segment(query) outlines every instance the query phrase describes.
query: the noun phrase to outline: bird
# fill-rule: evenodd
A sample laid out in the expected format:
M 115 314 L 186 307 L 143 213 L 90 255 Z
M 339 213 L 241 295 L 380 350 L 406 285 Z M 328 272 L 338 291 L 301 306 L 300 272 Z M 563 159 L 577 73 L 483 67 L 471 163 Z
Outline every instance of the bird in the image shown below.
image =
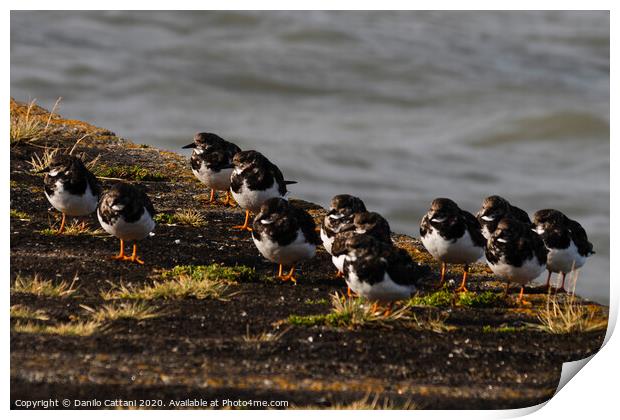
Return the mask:
M 333 238 L 331 249 L 332 261 L 341 274 L 343 271 L 343 267 L 347 249 L 345 245 L 347 239 L 355 235 L 366 234 L 384 243 L 392 245 L 390 226 L 386 219 L 376 212 L 366 212 L 355 213 L 351 224 L 352 228 L 336 234 Z
M 506 296 L 508 292 L 509 283 L 517 283 L 521 285 L 521 289 L 518 300 L 519 304 L 528 304 L 523 298 L 524 285 L 538 277 L 545 269 L 547 261 L 547 251 L 541 238 L 531 230 L 531 226 L 510 217 L 505 217 L 500 220 L 496 229 L 489 239 L 485 252 L 489 268 L 506 282 Z
M 92 213 L 96 210 L 101 192 L 101 187 L 96 177 L 90 172 L 78 157 L 62 154 L 54 156 L 46 167 L 41 169 L 39 173 L 47 172 L 44 179 L 44 189 L 45 195 L 52 206 L 62 213 L 61 225 L 57 232 L 59 234 L 65 231 L 66 216 L 84 216 Z
M 287 200 L 279 197 L 274 197 L 264 201 L 253 222 L 252 237 L 254 243 L 261 254 L 269 260 L 279 265 L 278 278 L 284 281 L 291 281 L 296 284 L 295 272 L 296 264 L 301 261 L 313 258 L 316 252 L 316 247 L 320 242 L 314 219 L 304 210 L 291 205 Z M 283 265 L 291 266 L 290 273 L 283 275 Z
M 124 183 L 117 183 L 102 195 L 97 211 L 99 221 L 103 229 L 120 240 L 120 253 L 111 259 L 135 262 L 139 264 L 145 264 L 137 255 L 137 241 L 146 238 L 155 228 L 155 210 L 151 201 L 142 187 Z M 133 241 L 132 256 L 126 256 L 124 250 L 124 241 Z
M 423 216 L 420 226 L 421 241 L 426 249 L 434 258 L 442 263 L 439 287 L 443 286 L 445 277 L 446 264 L 465 264 L 461 285 L 456 291 L 467 291 L 466 284 L 469 268 L 469 264 L 474 263 L 484 255 L 485 240 L 481 232 L 481 227 L 475 216 L 459 207 L 455 202 L 447 198 L 438 198 L 432 201 L 429 211 Z
M 332 244 L 337 234 L 354 228 L 352 221 L 355 214 L 361 212 L 367 211 L 364 203 L 360 198 L 346 194 L 341 194 L 333 197 L 330 204 L 330 208 L 323 220 L 320 232 L 321 239 L 324 247 L 327 252 L 332 256 Z
M 410 255 L 404 250 L 376 239 L 369 234 L 358 234 L 347 238 L 345 243 L 346 255 L 343 268 L 346 282 L 349 288 L 358 295 L 375 302 L 373 313 L 376 309 L 378 304 L 391 303 L 395 301 L 409 298 L 416 291 L 419 280 L 430 273 L 428 266 L 421 265 L 413 261 Z
M 223 204 L 227 206 L 230 202 L 230 188 L 232 169 L 230 166 L 233 156 L 241 150 L 238 146 L 231 142 L 225 140 L 216 134 L 203 132 L 195 135 L 192 143 L 182 147 L 184 149 L 193 149 L 190 161 L 193 174 L 204 184 L 211 189 L 209 204 L 215 202 L 215 195 L 216 191 L 226 191 L 226 197 Z
M 279 168 L 271 162 L 262 154 L 253 150 L 248 150 L 236 153 L 233 158 L 233 163 L 229 166 L 234 169 L 231 176 L 231 184 L 230 188 L 234 199 L 246 212 L 244 224 L 233 228 L 250 231 L 253 229 L 249 225 L 250 212 L 256 213 L 260 210 L 261 206 L 267 199 L 277 197 L 286 199 L 287 193 L 287 185 L 298 183 L 295 181 L 285 181 L 283 175 Z
M 527 212 L 517 207 L 512 205 L 505 199 L 497 195 L 493 195 L 485 198 L 480 209 L 476 215 L 477 218 L 482 228 L 482 233 L 487 241 L 495 230 L 500 220 L 505 216 L 511 216 L 517 220 L 527 224 L 531 223 L 529 216 Z
M 582 226 L 576 221 L 569 218 L 560 211 L 552 209 L 545 209 L 535 212 L 533 219 L 532 228 L 542 239 L 548 251 L 547 256 L 547 268 L 549 273 L 547 279 L 546 287 L 549 288 L 551 276 L 553 272 L 561 273 L 562 281 L 559 290 L 564 291 L 565 279 L 567 273 L 575 269 L 581 268 L 585 263 L 587 258 L 595 253 L 591 242 L 589 242 L 586 232 Z

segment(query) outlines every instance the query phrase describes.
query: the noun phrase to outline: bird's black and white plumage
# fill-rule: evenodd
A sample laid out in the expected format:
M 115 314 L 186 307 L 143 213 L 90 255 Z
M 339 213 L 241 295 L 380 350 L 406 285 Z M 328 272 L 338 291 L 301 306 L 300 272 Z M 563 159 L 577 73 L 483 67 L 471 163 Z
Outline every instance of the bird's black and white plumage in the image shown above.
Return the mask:
M 252 237 L 255 245 L 262 255 L 270 261 L 280 265 L 280 277 L 286 280 L 294 280 L 294 267 L 298 262 L 315 257 L 316 247 L 320 242 L 314 220 L 305 210 L 295 207 L 282 198 L 277 197 L 268 199 L 262 204 L 259 212 L 253 222 Z M 281 266 L 294 266 L 288 276 L 282 276 Z
M 267 199 L 275 197 L 285 198 L 287 194 L 287 185 L 294 183 L 294 181 L 285 181 L 280 169 L 259 152 L 250 150 L 237 153 L 233 159 L 234 168 L 231 178 L 231 190 L 234 198 L 241 207 L 255 213 L 259 211 L 261 206 Z
M 505 217 L 512 217 L 524 223 L 531 223 L 529 216 L 524 210 L 512 205 L 505 199 L 497 195 L 493 195 L 485 198 L 480 209 L 476 215 L 477 218 L 482 228 L 482 233 L 486 240 L 488 240 L 496 228 L 500 220 Z
M 48 166 L 41 171 L 47 172 L 44 181 L 45 195 L 53 207 L 65 215 L 74 216 L 84 216 L 94 212 L 96 210 L 101 190 L 98 180 L 85 166 L 79 158 L 68 155 L 57 155 L 52 160 Z
M 406 251 L 384 242 L 378 240 L 367 234 L 357 234 L 346 239 L 345 246 L 347 250 L 343 268 L 345 279 L 350 289 L 358 295 L 370 300 L 381 303 L 387 303 L 408 298 L 416 291 L 419 280 L 430 273 L 428 267 L 417 264 Z
M 582 226 L 577 222 L 569 218 L 560 211 L 552 209 L 539 210 L 535 213 L 532 228 L 542 239 L 548 251 L 547 256 L 547 268 L 550 274 L 554 272 L 562 274 L 562 290 L 564 286 L 565 275 L 575 269 L 581 268 L 585 263 L 587 258 L 594 253 L 593 246 L 589 241 L 586 233 Z
M 212 190 L 211 201 L 214 201 L 214 191 L 228 191 L 230 187 L 232 170 L 232 160 L 235 154 L 242 150 L 235 144 L 225 140 L 213 133 L 197 133 L 194 137 L 194 142 L 183 147 L 184 149 L 191 148 L 193 149 L 190 160 L 192 171 L 199 180 Z
M 497 276 L 508 283 L 516 283 L 522 285 L 520 300 L 522 299 L 524 285 L 537 278 L 545 269 L 547 261 L 547 250 L 542 240 L 536 233 L 532 231 L 530 225 L 521 222 L 511 217 L 506 217 L 500 220 L 496 229 L 487 242 L 486 255 L 488 265 Z
M 420 226 L 421 241 L 426 249 L 434 258 L 442 263 L 442 271 L 440 284 L 444 284 L 445 264 L 465 264 L 466 268 L 460 289 L 465 290 L 465 284 L 468 269 L 467 265 L 475 262 L 484 255 L 485 240 L 482 234 L 480 225 L 475 217 L 470 213 L 459 208 L 455 202 L 446 198 L 437 198 L 432 202 L 429 210 L 422 219 Z
M 366 208 L 362 200 L 357 197 L 346 194 L 334 196 L 331 201 L 330 208 L 323 220 L 320 233 L 323 245 L 327 252 L 332 255 L 332 245 L 337 234 L 354 229 L 353 220 L 355 213 L 366 212 Z
M 391 245 L 392 243 L 390 226 L 386 219 L 379 214 L 374 212 L 360 212 L 353 215 L 352 228 L 346 230 L 335 235 L 331 248 L 333 265 L 334 264 L 339 272 L 343 272 L 343 268 L 347 249 L 345 245 L 347 239 L 355 235 L 365 234 L 371 236 L 381 242 Z
M 143 263 L 137 257 L 136 252 L 137 246 L 135 242 L 147 237 L 155 228 L 155 210 L 149 198 L 143 188 L 125 183 L 117 183 L 102 195 L 97 211 L 97 215 L 102 228 L 110 234 L 118 238 L 121 242 L 121 252 L 114 258 L 131 260 L 136 262 Z M 134 251 L 132 257 L 124 257 L 124 241 L 134 241 Z

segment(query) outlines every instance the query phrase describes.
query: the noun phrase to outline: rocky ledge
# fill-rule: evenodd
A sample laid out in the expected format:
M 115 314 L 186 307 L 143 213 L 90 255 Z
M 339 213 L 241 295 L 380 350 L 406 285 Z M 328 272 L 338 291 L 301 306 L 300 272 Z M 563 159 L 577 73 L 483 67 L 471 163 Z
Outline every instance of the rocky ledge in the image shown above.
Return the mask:
M 566 294 L 549 295 L 538 286 L 525 289 L 531 306 L 516 305 L 516 287 L 506 299 L 502 294 L 503 287 L 482 264 L 474 266 L 467 294 L 455 294 L 453 284 L 439 291 L 432 288 L 436 278 L 428 279 L 420 294 L 401 304 L 391 316 L 374 315 L 365 302 L 342 299 L 345 284 L 336 278 L 327 253 L 320 248 L 315 259 L 305 264 L 297 286 L 273 280 L 274 267 L 259 255 L 247 233 L 230 230 L 244 218 L 240 209 L 207 203 L 208 191 L 192 176 L 186 157 L 116 137 L 114 133 L 77 120 L 68 120 L 38 107 L 11 101 L 11 232 L 11 404 L 18 409 L 24 400 L 47 399 L 89 400 L 96 407 L 105 407 L 104 401 L 156 401 L 147 405 L 163 408 L 192 405 L 192 401 L 237 400 L 285 400 L 290 408 L 381 408 L 478 409 L 518 408 L 540 403 L 552 397 L 559 381 L 562 363 L 587 357 L 601 348 L 609 308 Z M 43 178 L 32 171 L 53 153 L 71 150 L 83 158 L 107 187 L 120 179 L 145 185 L 159 214 L 155 234 L 140 244 L 144 265 L 109 260 L 117 250 L 117 241 L 100 231 L 95 215 L 70 223 L 67 235 L 54 235 L 60 215 L 50 208 L 42 189 Z M 418 259 L 436 267 L 417 239 L 395 234 L 394 241 Z M 320 206 L 295 199 L 318 219 L 325 213 Z M 448 277 L 458 281 L 460 267 L 452 267 Z

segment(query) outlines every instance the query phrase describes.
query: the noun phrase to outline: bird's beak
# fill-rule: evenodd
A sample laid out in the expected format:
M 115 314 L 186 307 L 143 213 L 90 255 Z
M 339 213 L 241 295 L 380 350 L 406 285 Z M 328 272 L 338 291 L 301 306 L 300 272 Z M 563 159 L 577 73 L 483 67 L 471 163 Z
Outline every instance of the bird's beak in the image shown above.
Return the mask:
M 186 149 L 195 148 L 196 146 L 196 144 L 195 143 L 191 143 L 187 145 L 182 147 L 182 149 Z

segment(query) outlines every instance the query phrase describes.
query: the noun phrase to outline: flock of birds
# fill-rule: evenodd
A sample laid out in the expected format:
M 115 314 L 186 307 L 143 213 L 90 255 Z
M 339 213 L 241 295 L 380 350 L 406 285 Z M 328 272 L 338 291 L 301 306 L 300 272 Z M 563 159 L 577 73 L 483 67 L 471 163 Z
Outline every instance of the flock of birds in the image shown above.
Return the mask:
M 287 185 L 296 183 L 285 180 L 280 169 L 259 152 L 251 150 L 242 151 L 238 146 L 212 133 L 197 133 L 192 143 L 182 148 L 192 148 L 191 167 L 194 175 L 211 190 L 210 202 L 214 202 L 216 191 L 225 191 L 225 204 L 229 204 L 231 196 L 245 212 L 245 223 L 234 228 L 250 231 L 255 246 L 265 258 L 279 265 L 278 276 L 281 280 L 296 282 L 296 266 L 299 262 L 313 258 L 318 245 L 322 244 L 351 291 L 376 303 L 389 303 L 410 297 L 416 290 L 420 280 L 431 275 L 430 267 L 416 263 L 407 252 L 393 244 L 389 224 L 379 213 L 367 211 L 362 199 L 346 194 L 334 196 L 319 232 L 312 217 L 304 210 L 289 203 L 287 199 Z M 425 248 L 441 265 L 440 287 L 445 283 L 446 264 L 464 264 L 464 273 L 458 291 L 466 291 L 469 265 L 485 257 L 491 270 L 508 285 L 513 282 L 522 286 L 518 301 L 523 303 L 523 286 L 548 269 L 547 285 L 549 289 L 552 272 L 560 273 L 562 280 L 560 289 L 564 289 L 566 274 L 581 267 L 594 251 L 582 226 L 559 211 L 550 209 L 538 210 L 531 221 L 527 213 L 497 195 L 486 198 L 476 216 L 462 209 L 452 200 L 443 197 L 433 200 L 420 225 L 420 237 Z M 56 155 L 45 170 L 45 194 L 52 206 L 63 214 L 59 234 L 64 230 L 66 216 L 84 216 L 95 212 L 103 229 L 120 240 L 120 252 L 112 258 L 143 264 L 137 253 L 137 241 L 147 237 L 155 228 L 155 210 L 142 186 L 119 182 L 103 193 L 96 178 L 76 156 Z M 125 255 L 125 242 L 133 242 L 132 254 Z M 256 215 L 250 226 L 250 214 Z

